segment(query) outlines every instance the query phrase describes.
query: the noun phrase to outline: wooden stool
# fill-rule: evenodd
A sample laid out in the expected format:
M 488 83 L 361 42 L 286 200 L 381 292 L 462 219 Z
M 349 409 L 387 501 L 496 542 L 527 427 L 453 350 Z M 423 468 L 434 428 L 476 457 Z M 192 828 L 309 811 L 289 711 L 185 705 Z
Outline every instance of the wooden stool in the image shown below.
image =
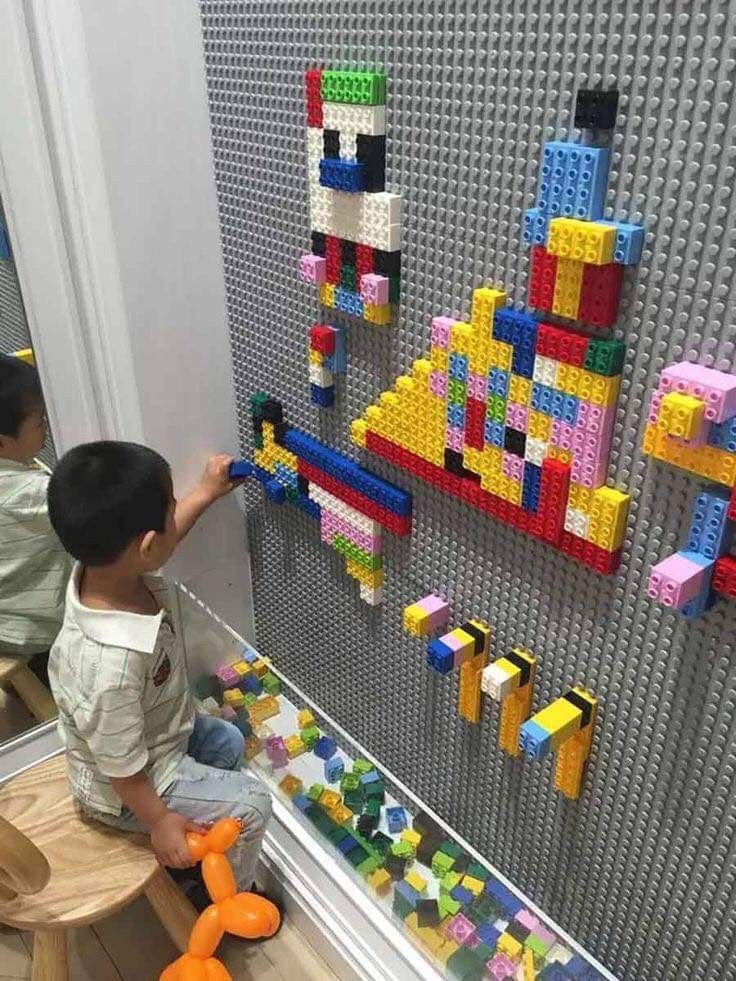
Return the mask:
M 18 658 L 0 655 L 0 688 L 8 685 L 13 688 L 31 714 L 40 722 L 47 721 L 56 717 L 57 713 L 56 705 L 50 692 L 23 661 Z
M 0 924 L 34 932 L 32 981 L 68 981 L 67 930 L 93 923 L 121 909 L 144 892 L 175 945 L 184 952 L 197 913 L 156 860 L 146 835 L 132 835 L 79 818 L 68 790 L 63 756 L 57 756 L 20 774 L 0 788 Z

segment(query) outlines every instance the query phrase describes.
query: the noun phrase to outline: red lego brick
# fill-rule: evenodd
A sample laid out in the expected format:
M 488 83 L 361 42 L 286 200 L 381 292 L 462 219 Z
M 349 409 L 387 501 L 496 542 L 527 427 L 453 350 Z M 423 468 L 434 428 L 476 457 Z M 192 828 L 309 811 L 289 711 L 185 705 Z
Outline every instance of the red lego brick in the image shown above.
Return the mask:
M 342 255 L 341 239 L 335 236 L 329 235 L 325 235 L 325 257 L 327 262 L 332 261 L 337 262 L 338 266 L 341 264 L 341 253 Z
M 374 251 L 372 247 L 360 243 L 356 243 L 355 250 L 356 259 L 355 263 L 357 282 L 359 287 L 359 277 L 366 274 L 370 274 L 375 272 L 374 259 Z
M 537 334 L 536 353 L 578 367 L 583 367 L 588 339 L 569 330 L 552 324 L 541 322 L 538 327 Z
M 727 516 L 729 520 L 736 521 L 736 484 L 732 490 L 731 495 L 728 506 L 727 512 Z
M 321 91 L 321 69 L 308 69 L 305 73 L 304 79 L 305 83 L 305 98 L 307 126 L 311 128 L 322 128 L 323 124 L 323 117 Z
M 615 262 L 599 266 L 585 263 L 583 274 L 577 319 L 601 327 L 609 327 L 617 317 L 623 267 Z
M 465 413 L 465 444 L 470 447 L 479 450 L 483 450 L 484 444 L 484 428 L 486 409 L 486 402 L 475 399 L 469 397 L 466 401 Z
M 334 354 L 335 348 L 335 330 L 328 325 L 316 324 L 311 327 L 309 332 L 310 342 L 310 347 L 314 350 L 326 356 Z
M 543 460 L 538 513 L 543 521 L 543 529 L 542 536 L 544 540 L 552 544 L 559 544 L 564 527 L 565 512 L 568 496 L 571 466 L 550 458 Z
M 714 591 L 724 596 L 736 599 L 736 557 L 730 555 L 726 555 L 717 559 L 715 563 L 712 585 Z
M 379 523 L 388 530 L 399 536 L 405 536 L 411 533 L 411 516 L 400 516 L 377 504 L 359 492 L 347 486 L 318 468 L 301 459 L 297 459 L 298 473 L 366 516 Z
M 557 262 L 557 257 L 551 254 L 542 246 L 532 246 L 531 251 L 529 286 L 529 305 L 536 309 L 544 311 L 552 311 Z

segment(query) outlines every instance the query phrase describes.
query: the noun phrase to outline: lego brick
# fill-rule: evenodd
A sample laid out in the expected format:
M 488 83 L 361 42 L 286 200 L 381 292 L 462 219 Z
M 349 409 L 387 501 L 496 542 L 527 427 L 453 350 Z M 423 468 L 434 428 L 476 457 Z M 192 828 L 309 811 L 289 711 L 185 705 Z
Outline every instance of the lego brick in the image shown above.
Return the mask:
M 617 90 L 607 90 L 579 89 L 576 95 L 575 105 L 574 122 L 575 127 L 579 129 L 606 130 L 613 129 L 616 124 L 619 94 Z
M 380 105 L 385 104 L 386 96 L 386 76 L 378 72 L 368 72 L 329 70 L 323 70 L 321 74 L 321 95 L 324 102 L 350 103 L 360 105 Z

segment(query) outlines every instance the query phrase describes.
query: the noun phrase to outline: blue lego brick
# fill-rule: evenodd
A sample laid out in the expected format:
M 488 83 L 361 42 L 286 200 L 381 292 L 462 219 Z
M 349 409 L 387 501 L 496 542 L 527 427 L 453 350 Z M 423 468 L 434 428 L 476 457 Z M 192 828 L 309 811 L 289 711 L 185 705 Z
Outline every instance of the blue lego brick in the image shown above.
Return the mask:
M 588 963 L 576 953 L 564 966 L 567 973 L 571 978 L 583 978 L 587 973 L 589 969 Z
M 686 541 L 686 550 L 698 553 L 713 561 L 724 553 L 728 545 L 728 521 L 727 514 L 729 497 L 726 492 L 714 489 L 702 491 L 696 498 L 693 507 L 690 526 Z
M 509 380 L 509 373 L 499 368 L 490 368 L 488 378 L 488 385 L 489 393 L 505 398 L 507 397 Z
M 380 781 L 380 776 L 376 770 L 372 770 L 368 772 L 360 775 L 360 783 L 364 786 L 366 786 Z
M 511 344 L 529 347 L 533 350 L 535 346 L 538 321 L 533 315 L 507 307 L 496 311 L 493 320 L 493 337 L 498 340 L 504 341 Z
M 332 372 L 338 374 L 345 373 L 347 366 L 347 359 L 345 335 L 345 330 L 341 327 L 337 325 L 330 325 L 334 333 L 334 353 L 324 358 L 323 366 Z
M 396 834 L 407 828 L 408 824 L 405 810 L 401 807 L 389 807 L 385 809 L 385 814 L 389 833 Z
M 260 656 L 250 645 L 246 643 L 243 650 L 242 654 L 242 658 L 246 663 L 251 664 L 258 660 Z
M 258 677 L 252 672 L 242 678 L 238 685 L 239 688 L 245 692 L 250 692 L 257 695 L 260 695 L 262 691 L 262 683 Z
M 285 434 L 283 442 L 286 449 L 378 504 L 400 516 L 408 516 L 411 512 L 411 495 L 365 470 L 349 458 L 329 448 L 315 439 L 296 429 L 289 429 Z
M 336 190 L 353 193 L 365 191 L 365 165 L 357 161 L 351 161 L 334 158 L 322 158 L 319 163 L 319 181 L 322 186 Z
M 484 426 L 484 441 L 500 448 L 504 448 L 505 436 L 505 429 L 504 425 L 495 421 L 486 419 Z
M 696 619 L 708 610 L 713 604 L 715 597 L 710 587 L 710 576 L 708 582 L 695 597 L 687 602 L 679 611 L 683 618 L 688 619 Z
M 570 981 L 571 976 L 567 972 L 564 966 L 557 961 L 546 964 L 537 978 L 543 981 Z
M 321 509 L 319 505 L 305 495 L 299 494 L 296 498 L 294 503 L 310 517 L 316 520 L 320 520 L 321 514 Z
M 545 729 L 530 719 L 522 724 L 519 734 L 519 747 L 526 757 L 530 759 L 542 759 L 551 751 L 551 734 Z
M 536 382 L 532 384 L 531 401 L 531 407 L 536 410 L 544 413 L 550 415 L 552 414 L 552 407 L 555 390 Z
M 463 382 L 467 380 L 468 372 L 468 358 L 460 354 L 452 353 L 449 355 L 448 368 L 448 374 L 450 378 Z
M 464 887 L 458 884 L 450 892 L 450 897 L 463 906 L 470 904 L 473 900 L 474 896 L 472 892 Z
M 475 932 L 480 941 L 490 947 L 494 948 L 502 932 L 496 928 L 490 923 L 482 923 L 477 926 Z
M 300 811 L 304 812 L 309 807 L 312 802 L 306 795 L 302 794 L 298 794 L 293 797 L 292 800 L 295 805 Z
M 534 236 L 537 220 L 540 214 L 539 208 L 535 207 L 525 210 L 523 217 L 522 228 L 522 235 L 523 241 L 527 244 L 537 244 L 534 240 Z
M 562 214 L 578 219 L 597 220 L 603 216 L 610 161 L 610 151 L 608 147 L 576 146 L 569 156 Z M 574 198 L 571 194 L 574 188 Z
M 568 158 L 572 144 L 562 141 L 550 141 L 543 146 L 538 182 L 537 201 L 537 207 L 542 214 L 554 216 L 562 213 L 562 201 L 568 167 Z
M 345 855 L 359 844 L 352 836 L 349 835 L 340 841 L 337 846 L 340 852 Z
M 250 477 L 254 475 L 254 466 L 249 460 L 236 460 L 230 465 L 228 474 L 231 480 L 242 479 Z
M 514 917 L 524 906 L 520 899 L 499 881 L 492 879 L 487 879 L 485 886 L 485 892 L 489 894 L 503 908 L 504 912 L 509 919 Z
M 576 424 L 579 411 L 579 401 L 575 396 L 565 395 L 563 400 L 562 421 L 569 425 L 573 426 Z
M 9 241 L 6 228 L 1 220 L 0 223 L 0 260 L 8 260 L 11 258 Z
M 340 757 L 334 756 L 332 758 L 325 760 L 324 767 L 324 775 L 327 783 L 334 783 L 341 779 L 345 772 L 345 767 L 344 762 Z
M 446 415 L 448 424 L 451 426 L 464 429 L 465 425 L 465 410 L 463 406 L 451 403 L 448 403 Z
M 713 446 L 731 453 L 736 453 L 736 416 L 735 416 L 720 423 L 712 423 L 710 429 L 707 441 L 709 445 Z
M 319 758 L 324 760 L 328 760 L 335 755 L 337 748 L 335 740 L 332 739 L 326 736 L 320 736 L 316 742 L 313 750 L 315 755 Z
M 395 894 L 399 894 L 402 898 L 408 902 L 412 910 L 415 910 L 418 903 L 421 898 L 419 894 L 409 883 L 402 879 L 395 884 L 394 889 Z
M 522 494 L 521 505 L 524 510 L 534 513 L 536 513 L 538 507 L 541 484 L 541 468 L 525 460 L 522 487 Z
M 640 260 L 643 248 L 645 234 L 643 226 L 635 225 L 623 222 L 600 219 L 602 224 L 614 227 L 615 233 L 613 260 L 616 264 L 627 265 L 637 264 Z
M 285 487 L 290 487 L 297 488 L 298 486 L 297 473 L 284 465 L 277 462 L 274 468 L 274 474 L 277 480 Z
M 533 377 L 534 363 L 534 350 L 519 346 L 515 346 L 512 356 L 512 371 L 517 375 L 531 379 Z
M 427 646 L 427 664 L 440 674 L 448 674 L 454 668 L 454 652 L 439 639 L 433 639 Z
M 277 503 L 283 503 L 286 498 L 284 486 L 274 477 L 272 477 L 264 485 L 266 496 L 270 501 Z
M 253 475 L 264 487 L 269 481 L 273 479 L 273 475 L 269 472 L 255 465 L 252 465 Z
M 312 403 L 324 408 L 331 407 L 334 405 L 335 391 L 334 386 L 323 387 L 312 384 L 310 386 L 310 395 Z

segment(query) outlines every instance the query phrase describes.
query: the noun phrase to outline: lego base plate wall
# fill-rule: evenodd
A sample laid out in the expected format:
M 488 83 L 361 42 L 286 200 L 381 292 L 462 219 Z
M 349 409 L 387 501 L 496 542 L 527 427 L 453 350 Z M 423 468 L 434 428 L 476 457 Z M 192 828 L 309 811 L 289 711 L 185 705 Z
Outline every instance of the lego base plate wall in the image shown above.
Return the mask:
M 736 334 L 732 259 L 736 221 L 713 219 L 710 201 L 731 201 L 724 133 L 736 133 L 736 108 L 718 66 L 736 29 L 736 11 L 724 0 L 649 5 L 527 2 L 451 6 L 439 0 L 303 2 L 201 0 L 202 19 L 243 455 L 253 448 L 247 397 L 261 387 L 285 402 L 295 424 L 337 449 L 353 453 L 347 425 L 423 351 L 434 312 L 466 316 L 470 287 L 496 280 L 521 305 L 528 276 L 528 247 L 521 244 L 522 210 L 532 205 L 541 142 L 567 134 L 578 86 L 618 87 L 621 95 L 608 214 L 640 223 L 656 213 L 638 270 L 626 272 L 615 334 L 628 345 L 608 481 L 631 492 L 632 504 L 620 571 L 607 580 L 366 454 L 366 466 L 414 494 L 414 530 L 410 540 L 385 540 L 391 580 L 381 609 L 366 609 L 346 582 L 339 559 L 324 551 L 312 522 L 292 509 L 263 504 L 260 488 L 247 489 L 259 648 L 619 977 L 648 981 L 677 977 L 722 978 L 733 968 L 730 938 L 736 929 L 729 879 L 735 818 L 728 808 L 734 764 L 736 605 L 723 600 L 692 624 L 646 598 L 646 571 L 657 559 L 680 546 L 695 490 L 693 478 L 643 457 L 639 449 L 649 395 L 664 365 L 687 358 L 732 371 Z M 347 321 L 349 371 L 330 414 L 310 404 L 305 382 L 304 332 L 320 318 L 313 296 L 293 276 L 308 233 L 302 73 L 311 63 L 386 70 L 390 87 L 387 186 L 405 194 L 401 306 L 395 325 L 382 331 Z M 539 656 L 535 708 L 582 682 L 600 698 L 596 737 L 578 803 L 551 792 L 551 765 L 510 760 L 497 749 L 497 706 L 485 701 L 479 727 L 457 719 L 455 684 L 427 670 L 423 649 L 400 629 L 403 607 L 435 587 L 449 591 L 455 620 L 481 617 L 494 625 L 493 656 L 522 645 Z M 694 54 L 670 71 L 689 44 Z

